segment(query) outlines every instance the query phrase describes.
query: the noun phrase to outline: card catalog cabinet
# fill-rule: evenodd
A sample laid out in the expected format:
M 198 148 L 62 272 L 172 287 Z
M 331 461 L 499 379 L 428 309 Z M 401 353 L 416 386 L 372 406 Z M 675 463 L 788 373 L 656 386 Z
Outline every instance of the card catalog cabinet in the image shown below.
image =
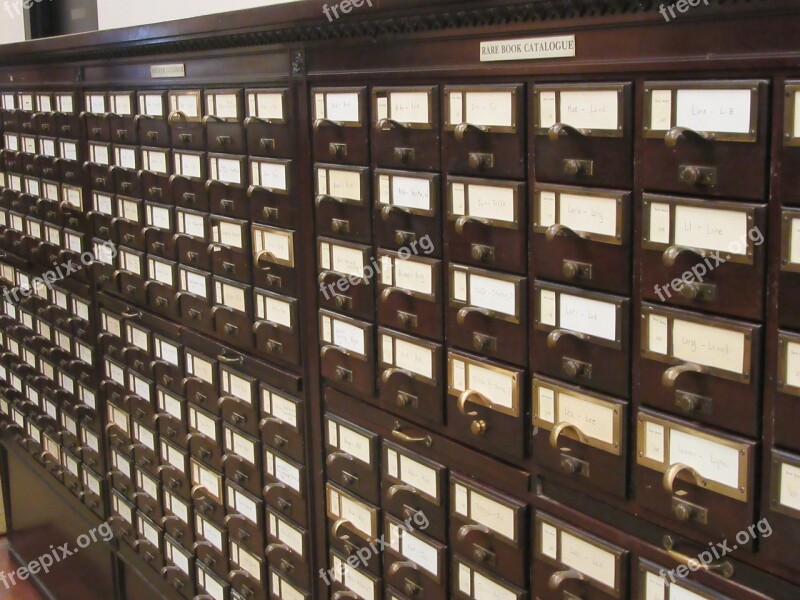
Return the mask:
M 800 83 L 797 6 L 787 0 L 669 6 L 623 0 L 458 2 L 384 1 L 380 6 L 356 1 L 322 9 L 307 2 L 113 32 L 3 47 L 0 58 L 0 426 L 11 548 L 28 562 L 59 541 L 36 530 L 76 537 L 106 522 L 115 537 L 71 558 L 80 588 L 42 573 L 36 576 L 55 598 L 201 600 L 360 600 L 791 599 L 800 594 L 800 444 L 795 431 L 800 412 Z

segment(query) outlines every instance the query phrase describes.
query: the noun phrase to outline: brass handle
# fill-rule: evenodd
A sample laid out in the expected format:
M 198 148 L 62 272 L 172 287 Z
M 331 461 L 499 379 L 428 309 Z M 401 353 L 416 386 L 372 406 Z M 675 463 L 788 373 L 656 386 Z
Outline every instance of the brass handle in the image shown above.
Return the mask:
M 693 479 L 695 484 L 701 487 L 706 487 L 708 483 L 695 469 L 683 463 L 676 463 L 672 465 L 665 471 L 662 483 L 664 490 L 670 495 L 675 495 L 674 487 L 674 483 L 678 476 L 683 472 L 689 473 Z
M 260 270 L 270 270 L 272 267 L 264 267 L 260 266 L 261 260 L 265 259 L 273 263 L 277 262 L 277 258 L 273 252 L 266 250 L 260 250 L 256 255 L 255 260 L 256 264 Z
M 564 421 L 556 425 L 556 426 L 551 432 L 549 443 L 553 449 L 568 452 L 570 449 L 560 449 L 558 445 L 558 439 L 562 433 L 568 430 L 573 431 L 577 436 L 579 440 L 582 444 L 586 444 L 587 440 L 580 428 L 573 424 Z
M 269 125 L 273 123 L 273 120 L 255 116 L 248 116 L 243 123 L 244 127 L 248 127 L 252 124 L 257 122 Z
M 463 234 L 464 227 L 468 223 L 476 223 L 487 226 L 490 224 L 489 220 L 484 218 L 479 217 L 475 217 L 468 215 L 463 215 L 457 219 L 455 226 L 455 230 L 459 235 Z
M 331 529 L 331 533 L 333 537 L 342 540 L 346 540 L 350 539 L 350 536 L 346 534 L 341 536 L 338 533 L 343 526 L 347 524 L 352 524 L 351 520 L 344 518 L 340 518 L 336 521 L 335 521 Z
M 548 580 L 548 587 L 552 590 L 557 590 L 562 586 L 565 581 L 571 580 L 582 581 L 580 582 L 586 581 L 586 576 L 582 573 L 574 569 L 569 569 L 571 570 L 560 571 L 553 573 Z
M 569 135 L 586 137 L 590 134 L 587 130 L 574 127 L 564 123 L 556 123 L 549 128 L 548 133 L 548 137 L 551 142 L 557 142 L 560 137 Z
M 330 466 L 334 464 L 339 458 L 349 461 L 354 461 L 353 457 L 349 454 L 345 452 L 341 451 L 336 451 L 338 452 L 333 452 L 329 454 L 326 458 L 326 465 Z
M 291 548 L 283 543 L 272 543 L 267 546 L 265 553 L 268 556 L 277 550 L 282 550 L 287 553 L 291 553 Z
M 185 112 L 177 110 L 170 113 L 168 117 L 168 122 L 171 126 L 177 121 L 185 122 L 189 119 Z
M 457 141 L 462 142 L 467 132 L 471 131 L 484 132 L 489 132 L 491 128 L 484 126 L 480 126 L 468 123 L 461 123 L 456 126 L 454 132 L 455 137 Z
M 322 202 L 328 201 L 343 204 L 344 200 L 340 198 L 326 194 L 320 194 L 315 197 L 315 204 L 318 206 L 322 204 Z
M 323 360 L 329 352 L 336 352 L 348 357 L 350 356 L 350 352 L 346 349 L 337 346 L 332 344 L 329 344 L 323 347 L 322 347 L 320 355 Z
M 486 535 L 491 535 L 491 530 L 487 527 L 481 524 L 474 523 L 476 524 L 470 524 L 464 525 L 458 530 L 457 537 L 460 542 L 466 539 L 468 535 L 474 531 L 478 531 Z
M 460 394 L 457 405 L 460 413 L 465 416 L 472 417 L 478 416 L 478 412 L 469 412 L 466 410 L 466 406 L 470 401 L 476 404 L 487 408 L 491 408 L 491 401 L 486 398 L 483 394 L 474 390 L 466 390 Z
M 583 232 L 578 232 L 562 224 L 557 223 L 549 226 L 545 233 L 547 241 L 553 241 L 556 237 L 563 236 L 561 237 L 574 236 L 583 239 L 587 239 L 588 235 Z
M 325 118 L 317 118 L 313 123 L 313 129 L 316 131 L 323 127 L 331 127 L 340 126 L 341 124 L 332 120 Z
M 683 127 L 674 127 L 666 133 L 664 140 L 667 147 L 672 148 L 676 147 L 680 139 L 690 138 L 703 141 L 714 141 L 717 136 L 713 133 L 696 131 L 692 129 Z
M 714 254 L 712 251 L 696 248 L 673 245 L 665 250 L 662 256 L 662 261 L 665 266 L 669 267 L 673 266 L 680 255 L 686 253 L 690 253 L 695 255 L 702 259 L 706 259 Z
M 384 131 L 388 131 L 396 128 L 403 129 L 408 128 L 408 124 L 400 122 L 390 118 L 382 118 L 377 123 L 377 128 Z
M 360 600 L 360 596 L 359 596 L 353 592 L 348 590 L 349 591 L 341 591 L 334 593 L 330 600 L 340 600 L 344 598 L 349 598 L 353 600 Z
M 457 314 L 457 323 L 460 325 L 464 325 L 465 322 L 468 315 L 472 313 L 478 313 L 483 315 L 489 318 L 493 318 L 496 314 L 494 311 L 481 307 L 471 306 L 467 306 L 460 309 Z
M 381 291 L 381 301 L 384 303 L 388 302 L 389 298 L 395 293 L 405 295 L 403 296 L 411 297 L 414 295 L 408 290 L 394 286 L 390 286 Z
M 412 212 L 407 208 L 395 205 L 385 205 L 381 210 L 381 218 L 384 222 L 388 221 L 390 217 L 393 212 L 397 212 L 405 214 L 409 214 Z
M 384 384 L 387 384 L 394 375 L 401 374 L 409 378 L 413 378 L 413 373 L 405 369 L 400 368 L 396 367 L 390 367 L 382 372 L 381 379 Z
M 558 344 L 559 340 L 564 337 L 573 337 L 582 341 L 588 341 L 591 337 L 586 334 L 565 329 L 554 329 L 548 334 L 547 341 L 548 348 L 555 348 Z
M 684 565 L 692 571 L 696 571 L 700 570 L 716 572 L 724 578 L 729 579 L 734 575 L 734 568 L 733 564 L 726 560 L 716 564 L 709 564 L 675 550 L 675 540 L 672 535 L 666 534 L 662 539 L 662 544 L 664 549 L 671 558 L 680 564 Z
M 419 567 L 411 561 L 399 561 L 392 564 L 389 570 L 390 576 L 393 576 L 403 569 L 409 569 L 415 571 L 419 571 Z
M 243 356 L 239 355 L 236 355 L 232 357 L 224 353 L 220 353 L 217 357 L 219 361 L 228 364 L 235 364 L 239 365 L 243 364 L 244 360 Z
M 387 491 L 387 499 L 392 500 L 397 493 L 402 492 L 407 492 L 414 495 L 419 495 L 420 493 L 418 489 L 412 486 L 405 484 L 397 484 L 391 486 Z
M 209 123 L 221 123 L 226 122 L 221 118 L 214 115 L 207 115 L 203 117 L 202 121 L 202 125 L 207 127 Z
M 268 188 L 260 185 L 254 185 L 249 186 L 246 193 L 248 198 L 252 199 L 253 195 L 258 191 L 262 191 L 270 193 L 274 193 L 276 191 L 272 188 Z
M 421 443 L 427 447 L 431 448 L 433 441 L 430 435 L 420 436 L 411 436 L 403 432 L 402 431 L 400 422 L 395 422 L 392 431 L 392 435 L 403 442 L 410 443 Z
M 677 380 L 682 374 L 691 372 L 703 374 L 708 372 L 707 368 L 694 363 L 686 363 L 671 367 L 664 371 L 661 380 L 663 386 L 667 388 L 673 388 Z

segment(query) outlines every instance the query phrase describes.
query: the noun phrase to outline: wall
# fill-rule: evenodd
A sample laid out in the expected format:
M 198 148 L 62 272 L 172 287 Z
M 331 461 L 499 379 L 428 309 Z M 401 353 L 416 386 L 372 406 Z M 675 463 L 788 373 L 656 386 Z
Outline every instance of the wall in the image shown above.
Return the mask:
M 178 19 L 223 12 L 289 2 L 297 0 L 138 0 L 98 0 L 98 20 L 100 29 L 109 29 Z
M 25 21 L 21 6 L 21 0 L 0 0 L 0 44 L 7 43 L 11 43 L 25 40 Z

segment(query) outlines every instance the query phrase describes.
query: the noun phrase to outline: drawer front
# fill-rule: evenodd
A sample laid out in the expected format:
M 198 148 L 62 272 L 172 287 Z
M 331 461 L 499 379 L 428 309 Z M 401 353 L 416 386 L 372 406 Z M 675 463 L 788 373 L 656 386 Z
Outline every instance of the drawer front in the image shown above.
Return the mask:
M 252 229 L 252 245 L 254 255 L 252 259 L 253 281 L 256 286 L 275 293 L 294 297 L 298 297 L 300 286 L 300 278 L 296 265 L 296 257 L 299 251 L 299 245 L 294 231 L 253 224 Z
M 377 575 L 362 567 L 360 562 L 353 566 L 348 562 L 349 555 L 340 550 L 330 549 L 330 570 L 322 577 L 326 584 L 330 581 L 331 597 L 346 598 L 355 598 L 367 600 L 380 600 L 383 596 L 383 580 Z
M 308 527 L 307 503 L 308 505 L 307 470 L 304 466 L 293 461 L 270 449 L 266 449 L 264 461 L 264 478 L 266 483 L 263 494 L 267 504 L 281 514 L 303 527 Z
M 460 600 L 477 600 L 488 597 L 501 597 L 510 600 L 527 600 L 528 592 L 511 584 L 472 562 L 459 556 L 453 556 L 451 570 L 451 597 Z M 406 600 L 394 596 L 390 596 L 390 600 Z
M 704 423 L 752 437 L 759 437 L 759 416 L 761 412 L 759 397 L 762 327 L 754 324 L 713 317 L 703 314 L 659 308 L 645 303 L 642 307 L 642 335 L 639 366 L 640 379 L 635 393 L 641 403 Z
M 751 204 L 698 200 L 644 194 L 643 205 L 641 283 L 643 295 L 646 299 L 753 320 L 762 320 L 765 304 L 764 284 L 766 257 L 765 237 L 766 227 L 766 207 Z M 743 286 L 754 291 L 745 298 L 741 293 Z
M 520 587 L 527 587 L 527 574 L 530 564 L 525 558 L 523 549 L 527 547 L 528 515 L 527 506 L 506 497 L 495 491 L 475 483 L 470 479 L 451 472 L 449 488 L 450 494 L 450 549 L 453 554 L 474 557 L 481 562 L 479 566 L 499 579 Z
M 527 303 L 527 279 L 461 265 L 450 263 L 448 270 L 448 303 L 445 309 L 448 339 L 451 344 L 466 350 L 477 351 L 489 357 L 523 366 L 527 364 L 527 323 L 525 307 Z
M 317 246 L 320 272 L 318 276 L 319 290 L 318 300 L 321 307 L 339 311 L 363 319 L 373 319 L 375 310 L 375 293 L 373 283 L 375 267 L 371 247 L 343 242 L 328 238 L 317 238 Z
M 293 524 L 285 519 L 281 514 L 271 510 L 267 510 L 267 538 L 266 555 L 269 566 L 282 573 L 294 583 L 305 589 L 311 589 L 313 584 L 312 571 L 309 560 L 312 549 L 311 539 L 308 531 Z
M 604 393 L 624 398 L 629 397 L 630 361 L 629 331 L 630 327 L 630 301 L 626 298 L 597 293 L 538 281 L 533 286 L 536 306 L 532 331 L 531 358 L 532 367 L 535 371 Z
M 531 242 L 532 270 L 538 278 L 566 284 L 577 284 L 583 287 L 611 293 L 629 295 L 631 291 L 631 247 L 630 230 L 631 202 L 630 193 L 584 188 L 538 184 L 533 191 L 532 208 L 533 229 Z
M 628 443 L 625 425 L 628 421 L 628 403 L 619 399 L 590 392 L 543 377 L 535 376 L 532 383 L 533 433 L 532 453 L 536 465 L 548 473 L 549 477 L 592 494 L 600 493 L 625 498 L 627 494 L 627 467 Z
M 428 537 L 446 544 L 447 502 L 447 468 L 420 455 L 391 442 L 384 440 L 382 446 L 382 506 L 386 515 L 403 522 L 410 529 L 421 531 Z
M 329 529 L 329 547 L 347 556 L 351 556 L 363 548 L 368 548 L 372 542 L 380 537 L 380 531 L 382 527 L 381 512 L 379 508 L 364 502 L 353 496 L 331 483 L 326 483 L 327 511 L 327 522 Z M 376 576 L 380 576 L 381 572 L 382 555 L 370 552 L 369 556 L 364 557 L 361 561 L 364 570 Z
M 255 294 L 255 320 L 253 327 L 256 348 L 267 355 L 272 360 L 297 367 L 301 365 L 301 343 L 300 339 L 298 303 L 296 299 L 256 289 Z
M 646 600 L 650 598 L 664 599 L 685 597 L 700 600 L 763 600 L 769 597 L 775 597 L 759 590 L 750 583 L 724 581 L 723 577 L 730 577 L 734 572 L 734 565 L 725 559 L 702 563 L 709 566 L 713 573 L 722 573 L 722 577 L 704 577 L 701 583 L 694 580 L 690 570 L 683 561 L 677 568 L 671 569 L 660 563 L 639 557 L 632 578 L 632 597 L 638 600 Z M 715 557 L 711 551 L 706 551 L 701 553 L 705 560 Z M 691 557 L 695 561 L 694 555 L 688 556 L 679 551 L 680 559 L 685 560 Z M 753 531 L 757 530 L 753 525 Z
M 328 414 L 325 418 L 326 438 L 326 478 L 349 492 L 357 495 L 375 505 L 380 505 L 380 471 L 379 436 L 343 419 Z
M 686 421 L 681 421 L 659 413 L 640 410 L 636 418 L 637 432 L 637 463 L 633 473 L 634 488 L 637 499 L 644 509 L 656 515 L 672 529 L 690 538 L 705 543 L 709 538 L 713 540 L 734 539 L 735 535 L 753 522 L 755 498 L 755 463 L 758 444 L 743 438 L 736 438 L 715 430 L 702 429 Z M 738 547 L 752 550 L 752 542 Z
M 628 83 L 582 83 L 562 85 L 536 85 L 532 87 L 531 96 L 534 118 L 533 126 L 536 177 L 540 181 L 607 187 L 631 188 L 633 165 L 632 85 Z
M 442 279 L 442 262 L 420 256 L 420 250 L 414 246 L 407 250 L 402 250 L 398 253 L 382 249 L 377 252 L 380 275 L 377 280 L 378 310 L 378 320 L 380 324 L 402 330 L 415 335 L 422 335 L 441 341 L 443 337 L 443 317 L 441 307 L 443 302 Z
M 373 222 L 376 244 L 382 247 L 397 250 L 406 247 L 411 247 L 416 243 L 421 246 L 424 254 L 439 258 L 443 255 L 441 220 L 443 210 L 440 199 L 440 177 L 435 174 L 380 169 L 376 169 L 374 179 L 374 215 Z
M 372 202 L 369 175 L 369 169 L 365 167 L 341 167 L 329 164 L 316 164 L 314 169 L 315 173 L 315 216 L 318 235 L 333 236 L 356 242 L 371 243 L 372 237 Z
M 311 88 L 313 153 L 315 161 L 324 161 L 352 165 L 365 165 L 369 163 L 369 125 L 368 116 L 369 108 L 366 87 L 355 87 L 351 88 Z
M 800 209 L 784 208 L 781 214 L 781 252 L 780 269 L 778 277 L 778 321 L 780 326 L 796 329 L 800 329 L 800 312 L 794 300 L 800 290 L 800 257 L 797 252 L 796 245 L 800 237 Z
M 378 343 L 379 397 L 382 403 L 393 410 L 402 409 L 409 419 L 420 422 L 444 423 L 444 409 L 445 383 L 443 365 L 443 347 L 439 344 L 380 327 L 378 333 Z
M 448 389 L 447 402 L 448 428 L 452 435 L 466 444 L 496 456 L 509 457 L 515 460 L 522 460 L 527 452 L 527 433 L 524 371 L 496 363 L 477 357 L 450 351 L 447 357 Z
M 447 217 L 444 230 L 450 260 L 486 268 L 496 268 L 521 274 L 526 272 L 527 261 L 526 190 L 524 183 L 467 178 L 448 177 L 445 188 Z
M 262 384 L 260 388 L 261 408 L 262 419 L 259 425 L 262 441 L 265 445 L 275 449 L 297 462 L 305 463 L 305 409 L 302 401 Z
M 443 135 L 444 169 L 449 173 L 523 179 L 525 174 L 525 148 L 524 87 L 521 83 L 507 85 L 445 86 L 443 91 L 444 113 Z
M 282 159 L 255 158 L 251 157 L 249 162 L 250 172 L 250 184 L 246 193 L 251 211 L 251 220 L 279 227 L 297 228 L 297 213 L 295 164 L 292 160 Z
M 628 598 L 628 551 L 607 542 L 587 531 L 571 525 L 542 512 L 536 512 L 534 537 L 536 541 L 533 571 L 534 593 L 543 600 L 554 600 L 569 596 L 592 599 Z
M 291 90 L 287 88 L 254 88 L 245 90 L 245 104 L 246 116 L 244 123 L 248 153 L 257 156 L 290 158 L 295 154 L 295 148 L 293 122 L 293 106 Z
M 797 571 L 798 567 L 797 556 L 793 549 L 800 531 L 800 505 L 798 489 L 798 481 L 800 481 L 800 457 L 796 454 L 773 448 L 768 465 L 769 473 L 769 483 L 764 492 L 762 504 L 763 519 L 757 523 L 761 538 L 759 547 L 771 561 Z
M 762 200 L 765 196 L 769 106 L 768 105 L 768 82 L 757 80 L 660 82 L 650 81 L 644 83 L 643 173 L 645 189 L 726 198 Z
M 440 170 L 439 93 L 438 86 L 421 86 L 417 87 L 373 87 L 372 92 L 372 162 L 383 167 L 435 171 Z
M 322 376 L 334 385 L 363 394 L 373 395 L 375 387 L 374 340 L 374 326 L 368 323 L 347 318 L 328 311 L 320 310 L 319 315 L 321 335 L 321 345 L 320 352 Z
M 387 584 L 405 591 L 408 596 L 434 600 L 444 600 L 447 596 L 448 574 L 447 547 L 419 531 L 413 529 L 407 523 L 387 515 L 384 518 L 385 539 L 387 546 L 384 551 L 384 579 Z

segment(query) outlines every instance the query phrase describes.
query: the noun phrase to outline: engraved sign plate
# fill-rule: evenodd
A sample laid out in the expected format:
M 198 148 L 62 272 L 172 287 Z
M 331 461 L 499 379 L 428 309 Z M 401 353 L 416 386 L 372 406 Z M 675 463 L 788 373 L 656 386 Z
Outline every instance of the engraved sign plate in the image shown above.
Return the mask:
M 537 37 L 481 42 L 480 47 L 480 62 L 516 61 L 521 60 L 535 60 L 572 57 L 576 56 L 576 45 L 575 34 L 568 35 Z
M 173 78 L 182 78 L 186 76 L 185 68 L 185 64 L 181 63 L 173 63 L 169 64 L 150 65 L 150 74 L 152 79 Z

